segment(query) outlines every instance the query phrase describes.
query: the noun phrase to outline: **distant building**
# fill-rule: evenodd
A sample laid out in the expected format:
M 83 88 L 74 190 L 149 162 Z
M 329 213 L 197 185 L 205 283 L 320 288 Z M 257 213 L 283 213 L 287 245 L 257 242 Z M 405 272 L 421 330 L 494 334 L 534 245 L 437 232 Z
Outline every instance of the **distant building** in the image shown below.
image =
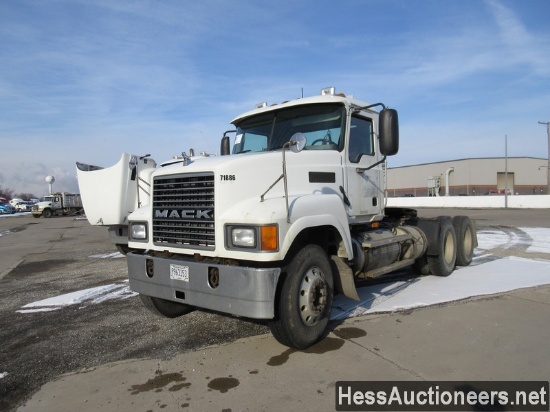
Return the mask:
M 547 175 L 548 159 L 544 158 L 522 157 L 510 157 L 506 160 L 503 156 L 498 158 L 471 158 L 391 168 L 387 170 L 388 197 L 417 196 L 445 196 L 447 189 L 447 175 L 449 180 L 448 185 L 449 195 L 455 196 L 460 195 L 475 196 L 501 194 L 507 189 L 509 194 L 530 195 L 537 194 L 547 194 Z

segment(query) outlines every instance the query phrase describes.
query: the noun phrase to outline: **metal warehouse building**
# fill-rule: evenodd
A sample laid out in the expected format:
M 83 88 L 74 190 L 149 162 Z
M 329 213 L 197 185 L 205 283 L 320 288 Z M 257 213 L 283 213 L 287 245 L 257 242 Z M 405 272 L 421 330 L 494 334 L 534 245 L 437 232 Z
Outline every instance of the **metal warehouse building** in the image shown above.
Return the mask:
M 529 195 L 538 194 L 548 194 L 547 177 L 548 159 L 528 157 L 501 157 L 497 158 L 472 158 L 392 168 L 388 168 L 387 173 L 388 197 L 417 196 L 444 196 L 448 194 L 454 196 L 459 195 L 476 196 L 488 194 L 504 194 L 506 187 L 509 194 Z

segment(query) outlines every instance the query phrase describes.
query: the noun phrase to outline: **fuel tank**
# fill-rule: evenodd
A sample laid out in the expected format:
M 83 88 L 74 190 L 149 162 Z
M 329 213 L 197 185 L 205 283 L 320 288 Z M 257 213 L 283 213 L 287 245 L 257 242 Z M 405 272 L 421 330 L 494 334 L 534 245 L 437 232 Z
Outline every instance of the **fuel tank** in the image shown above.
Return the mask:
M 375 230 L 356 233 L 352 238 L 354 253 L 353 270 L 355 275 L 368 272 L 377 269 L 394 264 L 396 262 L 408 260 L 413 261 L 419 258 L 426 252 L 427 246 L 427 240 L 425 235 L 421 230 L 416 227 L 410 226 L 399 226 L 392 230 L 382 229 Z

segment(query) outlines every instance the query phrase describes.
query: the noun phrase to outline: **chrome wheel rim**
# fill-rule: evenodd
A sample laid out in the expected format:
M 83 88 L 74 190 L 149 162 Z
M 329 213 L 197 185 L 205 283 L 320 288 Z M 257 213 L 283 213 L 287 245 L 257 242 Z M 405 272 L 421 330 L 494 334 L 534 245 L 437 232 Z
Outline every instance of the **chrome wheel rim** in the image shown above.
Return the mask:
M 327 285 L 323 278 L 323 273 L 321 269 L 317 267 L 311 267 L 303 277 L 300 287 L 299 300 L 300 315 L 304 323 L 309 326 L 313 326 L 317 323 L 325 309 L 327 302 Z

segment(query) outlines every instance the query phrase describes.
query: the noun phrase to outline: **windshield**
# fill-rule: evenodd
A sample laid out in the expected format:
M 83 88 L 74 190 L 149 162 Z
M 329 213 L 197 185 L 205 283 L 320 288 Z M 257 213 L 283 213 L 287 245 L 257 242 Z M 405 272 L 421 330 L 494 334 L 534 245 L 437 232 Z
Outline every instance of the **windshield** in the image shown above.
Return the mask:
M 237 125 L 237 131 L 233 148 L 233 154 L 249 152 L 260 152 L 281 149 L 284 143 L 288 142 L 293 134 L 300 132 L 306 136 L 306 143 L 305 150 L 339 150 L 340 146 L 343 127 L 344 109 L 342 105 L 329 104 L 321 105 L 302 106 L 289 108 L 258 115 L 244 120 Z

